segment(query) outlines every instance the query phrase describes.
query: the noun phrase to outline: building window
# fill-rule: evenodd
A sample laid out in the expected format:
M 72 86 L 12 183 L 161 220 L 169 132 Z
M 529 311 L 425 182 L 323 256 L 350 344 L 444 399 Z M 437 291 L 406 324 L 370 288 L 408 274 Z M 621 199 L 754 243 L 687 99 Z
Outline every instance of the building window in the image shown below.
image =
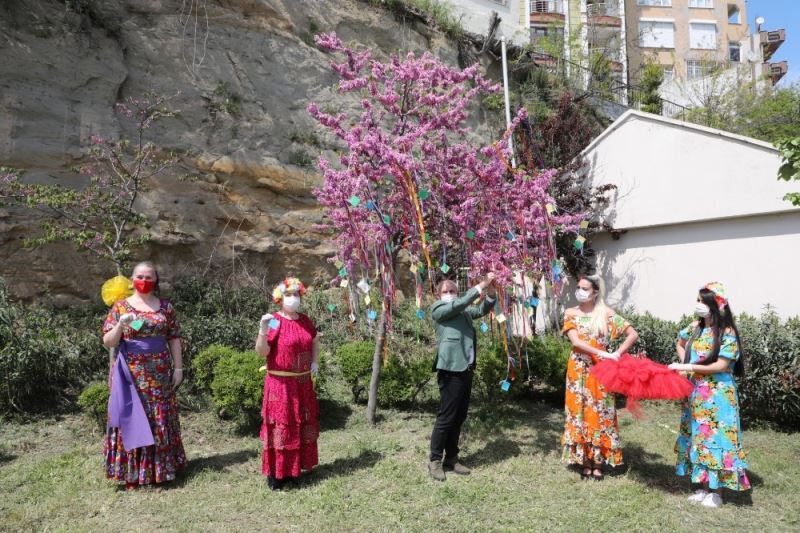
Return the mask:
M 698 79 L 713 74 L 718 67 L 714 62 L 699 60 L 687 60 L 687 79 Z
M 713 0 L 689 0 L 689 8 L 713 8 Z
M 642 6 L 656 6 L 671 7 L 671 0 L 637 0 L 637 5 Z
M 547 55 L 556 55 L 563 50 L 564 44 L 564 27 L 554 27 L 532 26 L 531 31 L 532 41 L 534 52 Z
M 729 61 L 739 63 L 741 59 L 741 46 L 739 43 L 735 43 L 731 42 L 729 45 Z
M 697 49 L 716 49 L 717 45 L 716 24 L 712 23 L 690 22 L 690 48 Z
M 530 0 L 530 9 L 531 13 L 551 13 L 564 14 L 563 0 Z
M 663 75 L 663 83 L 669 83 L 673 81 L 674 77 L 674 65 L 662 65 Z
M 640 46 L 648 48 L 674 48 L 674 22 L 653 21 L 639 20 L 639 27 Z
M 735 25 L 741 24 L 741 15 L 739 7 L 733 4 L 728 4 L 727 8 L 728 14 L 728 23 L 731 24 L 737 24 Z

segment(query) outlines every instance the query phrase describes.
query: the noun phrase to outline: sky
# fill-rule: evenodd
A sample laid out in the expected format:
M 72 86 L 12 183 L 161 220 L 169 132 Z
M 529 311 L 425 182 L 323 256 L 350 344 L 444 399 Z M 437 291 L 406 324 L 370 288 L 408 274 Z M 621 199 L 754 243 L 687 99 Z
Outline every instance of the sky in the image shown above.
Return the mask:
M 791 83 L 800 82 L 800 0 L 747 0 L 747 16 L 751 31 L 755 31 L 755 20 L 759 15 L 765 19 L 762 30 L 769 30 L 786 29 L 786 40 L 771 58 L 770 62 L 788 61 L 789 65 L 788 73 L 781 81 L 779 86 L 786 86 Z

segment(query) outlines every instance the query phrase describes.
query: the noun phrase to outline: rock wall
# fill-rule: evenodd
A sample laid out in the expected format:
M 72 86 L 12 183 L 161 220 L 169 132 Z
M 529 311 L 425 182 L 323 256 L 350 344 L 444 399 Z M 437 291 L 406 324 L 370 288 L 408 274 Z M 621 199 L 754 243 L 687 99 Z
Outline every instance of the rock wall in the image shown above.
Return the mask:
M 165 280 L 193 272 L 241 278 L 268 286 L 289 272 L 317 284 L 329 279 L 333 271 L 326 260 L 334 250 L 313 227 L 322 217 L 311 190 L 321 180 L 312 163 L 320 152 L 332 149 L 335 141 L 316 128 L 305 109 L 309 100 L 340 109 L 353 104 L 331 90 L 335 79 L 328 66 L 331 57 L 313 47 L 312 34 L 333 29 L 342 37 L 387 53 L 399 50 L 431 50 L 451 65 L 457 62 L 456 47 L 422 24 L 400 20 L 384 10 L 353 0 L 6 0 L 0 3 L 0 164 L 26 170 L 25 180 L 80 186 L 82 177 L 69 170 L 82 159 L 90 135 L 119 136 L 129 127 L 112 113 L 115 102 L 150 91 L 175 96 L 170 104 L 181 112 L 151 130 L 156 143 L 182 154 L 182 171 L 198 176 L 194 182 L 181 182 L 166 176 L 141 200 L 152 223 L 153 242 L 140 254 L 159 263 Z M 20 244 L 36 227 L 36 213 L 8 209 L 0 210 L 0 275 L 8 281 L 13 295 L 28 300 L 48 295 L 62 306 L 97 298 L 99 285 L 114 269 L 62 244 L 27 251 Z

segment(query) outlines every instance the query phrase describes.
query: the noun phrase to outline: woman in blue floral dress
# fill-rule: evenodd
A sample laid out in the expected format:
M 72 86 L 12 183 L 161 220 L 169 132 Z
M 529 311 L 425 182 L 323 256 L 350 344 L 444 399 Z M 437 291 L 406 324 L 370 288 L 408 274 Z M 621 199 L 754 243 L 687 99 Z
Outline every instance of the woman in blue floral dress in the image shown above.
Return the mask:
M 712 282 L 700 289 L 695 312 L 699 319 L 679 333 L 677 344 L 678 355 L 682 362 L 670 364 L 671 369 L 687 373 L 695 387 L 684 407 L 681 419 L 679 436 L 675 445 L 677 456 L 676 473 L 681 476 L 690 475 L 692 483 L 703 485 L 688 499 L 714 509 L 722 505 L 721 491 L 723 487 L 736 491 L 744 491 L 750 488 L 742 439 L 737 388 L 734 376 L 744 375 L 744 357 L 738 333 L 722 283 Z

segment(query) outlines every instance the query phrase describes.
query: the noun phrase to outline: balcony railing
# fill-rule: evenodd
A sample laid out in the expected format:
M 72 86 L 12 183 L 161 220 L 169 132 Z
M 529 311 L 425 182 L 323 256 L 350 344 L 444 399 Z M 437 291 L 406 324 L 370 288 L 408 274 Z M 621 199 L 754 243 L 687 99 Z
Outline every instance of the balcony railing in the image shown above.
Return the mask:
M 537 13 L 544 14 L 564 14 L 565 12 L 564 0 L 530 0 L 530 11 L 533 15 Z
M 765 60 L 769 60 L 777 49 L 785 42 L 785 30 L 783 29 L 772 31 L 760 31 L 760 41 L 764 57 Z
M 604 1 L 587 3 L 587 15 L 590 17 L 619 17 L 620 15 L 619 2 L 615 0 Z
M 767 63 L 763 65 L 763 75 L 771 79 L 773 85 L 777 83 L 780 79 L 784 77 L 788 71 L 788 61 L 780 61 L 782 62 L 771 63 Z

